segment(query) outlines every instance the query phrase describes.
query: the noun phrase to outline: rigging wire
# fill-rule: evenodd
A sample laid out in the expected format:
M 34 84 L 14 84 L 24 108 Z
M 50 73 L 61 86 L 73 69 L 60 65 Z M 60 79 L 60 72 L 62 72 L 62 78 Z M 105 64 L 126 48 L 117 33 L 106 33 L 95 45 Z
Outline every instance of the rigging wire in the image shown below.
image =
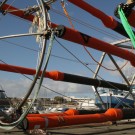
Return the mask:
M 117 69 L 108 69 L 108 68 L 102 65 L 101 65 L 102 67 L 105 68 L 106 70 L 110 70 L 110 71 L 116 71 Z M 88 51 L 86 51 L 91 57 L 98 64 L 98 61 L 95 60 L 94 57 L 92 57 L 92 55 L 90 53 L 88 53 Z M 70 18 L 67 16 L 69 18 L 69 20 L 72 19 L 73 21 L 76 21 L 77 19 L 75 19 L 73 20 L 73 17 L 70 17 Z M 126 63 L 121 68 L 122 69 L 126 65 Z M 85 25 L 87 27 L 85 24 L 87 23 L 83 22 L 83 25 Z M 78 21 L 79 24 L 81 22 L 81 20 Z M 106 32 L 105 34 L 107 35 L 109 33 Z M 115 35 L 115 38 L 116 38 L 116 35 Z M 85 50 L 86 50 L 86 47 L 85 47 Z M 51 9 L 53 9 L 51 8 Z M 103 30 L 101 32 L 102 32 Z M 112 34 L 110 36 L 112 35 Z M 56 10 L 55 11 L 56 11 Z M 65 15 L 64 15 L 65 16 Z M 70 21 L 71 22 L 71 21 Z M 70 23 L 71 24 L 71 23 Z M 98 30 L 98 29 L 97 30 Z
M 54 90 L 52 90 L 52 89 L 47 87 L 42 84 L 42 87 L 49 90 L 50 91 L 62 96 L 65 97 L 72 99 L 71 97 L 65 95 Z M 12 69 L 23 76 L 29 80 L 33 81 L 33 79 L 32 79 L 26 75 L 21 73 L 17 70 L 15 69 L 17 68 L 12 68 Z M 9 65 L 7 63 L 0 59 L 1 62 L 7 65 Z M 38 82 L 35 83 L 38 84 Z M 10 66 L 10 68 L 11 68 L 11 67 Z
M 53 11 L 54 10 L 57 13 L 58 12 L 58 14 L 62 15 L 62 16 L 65 16 L 65 15 L 63 15 L 64 14 L 52 8 L 50 9 Z M 106 34 L 107 35 L 107 33 L 111 36 L 113 35 L 109 33 L 104 31 L 104 30 L 101 30 L 100 33 L 103 33 L 102 31 L 106 32 L 104 34 Z M 77 21 L 78 23 L 83 22 L 83 26 L 86 23 L 78 19 L 79 21 Z M 72 20 L 76 21 L 77 19 L 75 18 L 74 20 L 73 17 L 71 17 Z M 96 31 L 100 28 L 96 29 Z M 115 37 L 112 38 L 116 38 L 116 34 Z M 89 25 L 88 23 L 87 25 Z M 87 28 L 88 26 L 86 26 Z M 92 26 L 93 28 L 94 26 Z M 57 11 L 57 12 L 56 11 Z M 117 37 L 118 37 L 118 36 Z
M 42 84 L 42 80 L 43 78 L 41 76 L 41 82 L 40 82 L 38 90 L 39 90 Z M 80 62 L 84 65 L 86 66 L 86 64 L 85 64 L 80 61 L 78 62 Z M 44 69 L 45 72 L 46 68 L 47 64 Z M 35 93 L 38 94 L 38 91 Z M 58 42 L 56 39 L 55 40 Z M 48 63 L 47 61 L 46 63 Z M 42 75 L 43 75 L 43 74 L 42 73 Z M 98 77 L 99 77 L 99 76 L 98 75 Z M 36 99 L 36 96 L 35 97 Z M 27 109 L 27 111 L 28 111 L 28 110 Z
M 21 45 L 17 43 L 14 43 L 10 41 L 4 40 L 0 40 L 1 41 L 8 43 L 12 45 L 16 45 L 15 46 L 23 48 L 31 51 L 36 52 L 40 51 L 40 49 L 35 49 Z M 65 60 L 78 63 L 78 61 L 73 59 L 71 59 L 64 57 L 52 54 L 51 53 L 51 57 L 53 57 Z M 98 65 L 96 63 L 82 62 L 85 63 L 87 65 Z M 45 52 L 45 54 L 46 54 L 46 53 Z
M 118 39 L 122 37 L 117 36 L 102 29 L 91 25 L 81 20 L 74 17 L 70 16 L 70 19 L 78 23 L 79 24 L 80 24 L 86 27 L 94 30 L 98 32 L 109 36 L 115 39 Z M 50 6 L 50 10 L 55 13 L 60 15 L 66 17 L 62 12 L 55 9 L 51 7 Z M 8 13 L 9 11 L 9 13 L 12 12 L 19 11 L 20 9 L 16 10 L 11 11 L 13 10 L 7 11 L 9 10 L 5 11 Z M 25 11 L 27 9 L 21 9 L 21 11 Z M 23 19 L 21 20 L 26 21 L 28 22 L 28 21 L 22 18 L 19 19 Z M 17 16 L 11 15 L 13 16 L 18 18 Z
M 97 61 L 87 49 L 83 44 L 83 47 L 87 53 L 93 60 L 95 62 L 99 65 L 105 69 L 109 71 L 118 71 L 120 69 L 115 68 L 117 69 L 112 69 L 108 68 L 102 64 Z M 120 67 L 121 71 L 128 63 L 128 61 L 127 61 Z
M 88 65 L 84 63 L 72 53 L 66 48 L 55 38 L 55 39 L 61 47 L 65 49 L 67 51 L 74 57 L 75 57 L 75 60 L 76 58 L 78 62 L 82 64 L 87 68 L 93 73 L 96 73 L 94 71 L 87 66 Z M 65 96 L 65 95 L 63 95 L 60 93 L 53 91 L 54 92 L 60 95 Z M 98 75 L 99 78 L 103 80 L 105 80 L 103 78 Z M 113 88 L 114 86 L 117 90 L 118 88 L 117 89 L 114 85 Z M 100 80 L 99 79 L 99 81 L 100 81 Z M 110 83 L 110 85 L 111 85 L 111 84 Z M 48 89 L 48 88 L 47 87 L 47 89 Z M 51 89 L 51 91 L 52 91 L 52 90 Z M 68 96 L 66 96 L 66 97 L 67 97 Z
M 118 13 L 119 15 L 124 28 L 131 40 L 132 44 L 132 48 L 135 48 L 135 36 L 130 25 L 129 24 L 127 19 L 120 5 L 118 8 Z M 119 105 L 120 105 L 123 100 L 124 102 L 124 99 L 125 99 L 131 94 L 133 99 L 135 99 L 134 95 L 132 93 L 132 86 L 128 94 L 126 95 L 122 101 L 118 103 L 115 107 L 119 107 Z M 133 75 L 132 82 L 130 82 L 130 85 L 131 87 L 134 81 L 134 77 Z
M 13 0 L 9 5 L 7 9 L 8 10 L 13 4 L 16 0 Z M 1 20 L 3 16 L 1 14 L 0 16 L 0 20 Z M 6 10 L 3 12 L 6 13 Z
M 133 31 L 132 30 L 131 26 L 130 26 L 126 17 L 125 13 L 124 13 L 122 8 L 120 4 L 118 8 L 118 13 L 124 28 L 131 40 L 132 44 L 132 48 L 135 48 L 135 36 Z M 131 94 L 133 99 L 135 100 L 135 98 L 133 94 L 132 93 L 132 86 L 134 82 L 134 78 L 135 80 L 134 76 L 134 74 L 130 83 L 131 88 L 128 94 L 127 94 L 123 100 L 129 96 Z
M 88 23 L 74 17 L 70 16 L 71 20 L 78 23 L 79 24 L 80 24 L 86 27 L 87 28 L 93 29 L 94 30 L 98 32 L 111 37 L 115 39 L 120 39 L 121 37 L 120 38 L 117 34 L 117 36 L 102 29 L 94 26 Z M 62 12 L 55 9 L 51 7 L 50 9 L 51 11 L 64 17 L 66 17 Z
M 128 63 L 128 61 L 127 61 L 118 69 L 116 68 L 117 69 L 112 69 L 108 68 L 102 64 L 97 61 L 88 50 L 83 44 L 84 49 L 87 53 L 92 59 L 92 60 L 102 67 L 103 68 L 109 71 L 118 71 L 120 69 L 121 71 Z
M 104 66 L 102 65 L 104 64 L 99 63 L 92 55 L 85 46 L 86 45 L 82 45 L 84 49 L 87 53 L 92 59 L 92 60 L 105 69 L 111 71 L 116 71 L 120 70 L 116 68 L 117 69 L 111 69 Z M 61 1 L 61 4 L 63 8 L 64 12 L 67 17 L 72 28 L 74 29 L 74 27 L 69 15 L 65 7 L 65 5 L 64 1 Z M 120 68 L 121 70 L 127 65 L 128 61 L 126 61 L 126 63 L 121 67 Z
M 55 37 L 56 42 L 70 54 L 83 65 L 89 70 L 93 73 L 95 74 L 95 72 L 85 64 L 78 58 L 70 51 L 61 43 L 60 44 L 60 40 L 59 42 Z M 114 89 L 120 90 L 119 89 L 111 84 L 107 81 L 103 79 L 100 75 L 97 75 L 100 79 L 106 81 L 109 85 L 114 87 Z M 99 85 L 98 87 L 100 87 Z M 100 83 L 100 80 L 99 81 Z
M 50 8 L 53 10 L 54 10 L 54 9 Z M 77 20 L 76 18 L 75 20 Z M 55 11 L 56 11 L 57 10 L 55 10 Z M 60 12 L 59 13 L 60 15 Z M 62 14 L 61 13 L 61 15 L 62 15 Z M 71 19 L 72 19 L 72 18 L 71 17 Z M 79 21 L 80 23 L 80 20 Z M 112 34 L 111 33 L 111 35 L 112 35 Z M 116 36 L 115 35 L 115 37 L 116 37 Z

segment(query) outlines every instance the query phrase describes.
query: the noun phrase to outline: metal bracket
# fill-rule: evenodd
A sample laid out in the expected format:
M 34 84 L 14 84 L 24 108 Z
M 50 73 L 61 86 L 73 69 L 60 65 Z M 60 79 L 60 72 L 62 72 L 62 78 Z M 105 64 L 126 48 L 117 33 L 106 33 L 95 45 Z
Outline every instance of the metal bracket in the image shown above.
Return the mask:
M 0 11 L 4 16 L 6 13 L 6 11 L 2 10 L 2 6 L 9 0 L 2 0 L 4 1 L 0 2 Z
M 9 0 L 2 0 L 4 1 L 0 2 L 0 10 L 1 8 L 1 7 Z
M 24 11 L 24 15 L 28 15 L 32 14 L 36 12 L 40 9 L 39 6 L 32 6 L 34 7 L 29 7 Z
M 61 25 L 59 25 L 59 26 L 55 28 L 55 32 L 57 32 L 54 34 L 58 37 L 62 37 L 65 33 L 66 29 L 65 26 Z

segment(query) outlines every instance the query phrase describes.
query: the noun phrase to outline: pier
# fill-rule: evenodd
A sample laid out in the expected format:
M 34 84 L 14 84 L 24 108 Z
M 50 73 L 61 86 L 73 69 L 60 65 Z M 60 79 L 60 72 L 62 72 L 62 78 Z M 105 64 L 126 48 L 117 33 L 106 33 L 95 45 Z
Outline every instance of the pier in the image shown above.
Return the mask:
M 121 134 L 130 135 L 134 135 L 135 131 L 135 121 L 129 120 L 125 120 L 127 121 L 122 121 L 115 123 L 110 122 L 94 124 L 88 124 L 73 126 L 68 126 L 56 128 L 51 129 L 47 129 L 46 132 L 47 133 L 40 131 L 42 130 L 36 131 L 38 135 L 70 135 L 112 135 L 117 134 L 123 135 Z M 0 128 L 0 135 L 36 135 L 32 133 L 32 130 L 31 133 L 22 129 L 15 128 L 15 129 L 9 131 L 1 130 Z

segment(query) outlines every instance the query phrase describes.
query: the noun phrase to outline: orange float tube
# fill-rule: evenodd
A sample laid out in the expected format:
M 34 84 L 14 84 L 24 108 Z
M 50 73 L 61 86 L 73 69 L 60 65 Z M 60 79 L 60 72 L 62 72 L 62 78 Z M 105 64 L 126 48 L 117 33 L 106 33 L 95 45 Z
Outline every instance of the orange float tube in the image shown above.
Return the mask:
M 50 128 L 63 126 L 76 125 L 81 124 L 94 123 L 98 123 L 110 121 L 115 121 L 120 120 L 124 117 L 123 116 L 122 110 L 118 109 L 110 109 L 104 113 L 100 114 L 83 115 L 66 116 L 60 116 L 44 117 L 27 117 L 24 121 L 23 123 L 25 131 L 26 130 L 41 129 Z
M 76 110 L 74 109 L 70 109 L 66 111 L 61 113 L 60 112 L 58 113 L 53 113 L 39 114 L 28 114 L 27 117 L 44 117 L 57 116 L 67 116 L 65 115 L 70 116 L 78 115 L 80 113 Z
M 60 37 L 66 40 L 80 44 L 82 44 L 88 47 L 90 47 L 107 53 L 118 56 L 119 57 L 130 61 L 133 66 L 135 66 L 135 55 L 132 53 L 128 51 L 117 47 L 105 42 L 89 36 L 73 29 L 71 29 L 67 27 L 65 27 L 66 29 L 64 36 Z M 18 9 L 8 5 L 9 4 L 5 4 L 2 6 L 2 10 L 6 10 L 8 7 L 8 10 L 16 10 L 15 12 L 11 12 L 11 14 L 15 15 L 28 20 L 31 21 L 32 21 L 34 17 L 33 15 L 27 16 L 24 15 L 24 12 Z M 104 16 L 99 15 L 101 16 L 100 20 L 103 16 L 103 20 L 104 20 L 108 23 L 105 25 L 107 25 L 115 27 L 117 26 L 117 22 L 113 19 L 109 17 L 109 22 L 113 21 L 112 22 L 111 24 L 106 21 L 107 17 L 107 15 L 102 15 Z M 77 3 L 81 3 L 82 7 L 81 5 L 81 9 L 84 4 L 85 3 L 85 6 L 82 8 L 85 8 L 87 4 L 87 6 L 89 6 L 88 4 L 83 1 L 82 0 L 78 2 L 78 0 L 68 0 L 71 2 L 77 4 Z M 54 27 L 59 26 L 56 24 L 50 23 Z M 99 12 L 98 10 L 97 14 Z M 124 31 L 121 33 L 122 34 Z M 73 35 L 75 36 L 72 36 Z
M 84 45 L 88 47 L 90 47 L 97 50 L 105 52 L 110 54 L 115 55 L 126 60 L 129 60 L 134 67 L 135 65 L 135 57 L 134 53 L 130 52 L 127 50 L 122 49 L 105 42 L 95 38 L 82 33 L 76 30 L 65 27 L 65 34 L 60 37 L 62 38 L 69 41 L 79 44 Z M 9 4 L 5 4 L 2 6 L 2 10 L 7 10 L 5 9 L 12 10 L 17 10 L 14 12 L 9 12 L 14 15 L 30 21 L 32 21 L 34 17 L 33 15 L 27 16 L 25 16 L 23 11 L 8 5 Z M 118 26 L 116 25 L 119 23 L 115 21 L 112 17 L 106 18 L 108 16 L 106 15 L 100 15 L 100 20 L 103 16 L 103 20 L 101 21 L 105 20 L 107 22 L 108 27 L 111 26 L 112 26 L 113 29 L 118 29 L 114 27 Z M 86 6 L 90 6 L 88 4 L 81 0 L 78 3 L 78 0 L 68 0 L 71 2 L 77 4 L 77 3 L 80 4 L 80 2 L 83 7 L 84 3 L 88 5 Z M 122 31 L 118 31 L 125 36 L 127 36 L 127 34 L 124 30 L 123 32 L 124 29 L 120 30 Z M 59 25 L 51 23 L 52 27 L 56 27 Z M 111 21 L 108 21 L 113 23 L 109 24 L 108 23 L 106 20 L 106 19 L 108 20 L 109 19 Z M 100 11 L 96 12 L 97 13 Z M 85 9 L 85 6 L 84 7 Z M 75 36 L 72 36 L 73 35 Z
M 101 20 L 104 25 L 109 28 L 114 29 L 118 26 L 118 22 L 112 17 L 107 15 L 103 12 L 87 3 L 85 1 L 81 0 L 78 2 L 78 0 L 67 0 L 70 2 L 73 4 L 74 4 L 79 7 L 88 12 L 94 16 Z
M 19 66 L 10 65 L 8 64 L 4 64 L 0 63 L 0 70 L 11 72 L 20 73 L 22 74 L 35 75 L 36 71 L 35 69 L 27 68 Z M 64 74 L 58 71 L 54 71 L 48 72 L 46 70 L 45 77 L 55 80 L 63 80 L 64 76 Z M 40 71 L 39 76 L 41 76 L 42 72 L 43 71 Z

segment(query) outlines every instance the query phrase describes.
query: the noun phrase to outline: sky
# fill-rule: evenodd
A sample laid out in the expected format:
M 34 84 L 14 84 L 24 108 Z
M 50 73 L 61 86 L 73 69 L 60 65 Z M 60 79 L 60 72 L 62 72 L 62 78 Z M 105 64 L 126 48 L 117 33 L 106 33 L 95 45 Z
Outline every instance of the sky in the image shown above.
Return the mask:
M 30 37 L 23 37 L 8 39 L 0 40 L 0 62 L 4 61 L 5 63 L 13 65 L 31 68 L 36 69 L 39 46 L 36 41 L 34 36 Z M 101 40 L 111 43 L 126 38 L 105 27 L 100 20 L 96 18 L 90 14 L 65 0 L 65 5 L 68 12 L 70 16 L 74 18 L 75 21 L 71 20 L 73 24 L 75 29 L 79 31 Z M 93 74 L 90 70 L 80 63 L 68 52 L 54 40 L 51 56 L 48 64 L 47 71 L 57 70 L 62 72 L 67 73 L 84 76 L 92 78 Z M 0 84 L 5 91 L 8 97 L 24 97 L 31 83 L 31 81 L 22 75 L 20 74 L 5 72 L 0 70 Z M 55 81 L 45 78 L 43 84 L 46 87 L 52 90 L 60 93 L 67 96 L 84 97 L 94 98 L 94 93 L 91 87 L 92 86 L 88 86 L 77 84 Z M 10 35 L 17 34 L 28 33 L 31 26 L 31 22 L 19 18 L 9 14 L 4 15 L 0 14 L 0 36 Z M 97 65 L 86 52 L 82 46 L 62 39 L 57 38 L 58 41 L 71 52 L 79 59 L 84 62 L 88 63 L 88 67 L 93 71 L 95 71 Z M 118 20 L 114 15 L 114 11 L 117 5 L 126 1 L 124 0 L 85 0 L 86 2 L 102 11 L 108 15 L 113 17 Z M 53 23 L 60 24 L 64 25 L 71 28 L 70 24 L 67 18 L 59 14 L 64 13 L 60 3 L 60 0 L 58 0 L 52 4 L 49 12 L 50 18 Z M 105 69 L 101 68 L 99 74 L 104 80 L 116 82 L 122 82 L 122 78 L 117 71 L 113 72 L 109 71 Z M 18 8 L 23 9 L 37 4 L 37 0 L 25 0 L 21 1 L 17 0 L 8 0 L 8 4 L 10 4 Z M 41 88 L 39 95 L 39 97 L 50 97 L 59 96 L 59 95 L 45 88 Z M 98 62 L 102 54 L 102 52 L 89 48 L 87 48 Z M 110 60 L 106 55 L 103 65 L 109 68 L 115 68 Z M 118 63 L 120 67 L 127 61 L 114 56 L 115 59 Z M 124 68 L 124 72 L 131 75 L 131 71 L 129 67 L 131 66 L 129 62 Z M 32 79 L 33 79 L 33 76 L 28 76 Z

